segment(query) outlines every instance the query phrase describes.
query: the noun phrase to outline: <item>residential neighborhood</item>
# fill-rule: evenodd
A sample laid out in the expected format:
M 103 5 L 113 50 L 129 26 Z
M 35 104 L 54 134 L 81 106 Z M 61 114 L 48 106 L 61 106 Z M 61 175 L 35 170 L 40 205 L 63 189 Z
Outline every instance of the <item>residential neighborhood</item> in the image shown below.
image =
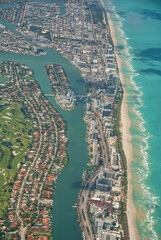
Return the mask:
M 18 170 L 10 196 L 7 210 L 4 218 L 2 218 L 0 224 L 5 234 L 6 239 L 20 239 L 19 234 L 20 233 L 21 238 L 26 237 L 25 239 L 38 239 L 39 236 L 44 236 L 44 239 L 52 239 L 52 226 L 51 214 L 53 206 L 53 195 L 57 177 L 61 170 L 68 163 L 68 156 L 66 147 L 68 142 L 66 135 L 66 127 L 64 122 L 58 112 L 49 103 L 42 93 L 41 89 L 34 79 L 32 70 L 26 66 L 13 62 L 0 62 L 0 71 L 4 78 L 10 78 L 10 80 L 3 83 L 1 83 L 1 104 L 9 104 L 12 102 L 22 103 L 26 112 L 32 121 L 32 140 L 32 144 L 28 156 L 25 157 L 25 162 L 20 162 L 18 165 Z
M 76 98 L 74 92 L 71 90 L 69 82 L 67 78 L 67 76 L 63 68 L 59 65 L 48 65 L 46 66 L 46 70 L 52 89 L 53 93 L 55 97 L 56 102 L 59 104 L 62 109 L 67 110 L 73 110 L 75 107 L 76 102 Z

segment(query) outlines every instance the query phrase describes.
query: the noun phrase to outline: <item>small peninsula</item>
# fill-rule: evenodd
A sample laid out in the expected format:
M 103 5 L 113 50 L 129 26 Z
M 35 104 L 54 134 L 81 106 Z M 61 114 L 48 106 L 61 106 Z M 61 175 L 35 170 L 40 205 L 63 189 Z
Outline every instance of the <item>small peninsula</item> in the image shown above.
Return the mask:
M 45 66 L 47 74 L 49 79 L 53 94 L 55 97 L 56 102 L 59 104 L 62 109 L 67 110 L 73 110 L 75 107 L 76 102 L 76 98 L 74 92 L 71 90 L 67 76 L 63 68 L 59 65 L 48 65 L 46 66 Z

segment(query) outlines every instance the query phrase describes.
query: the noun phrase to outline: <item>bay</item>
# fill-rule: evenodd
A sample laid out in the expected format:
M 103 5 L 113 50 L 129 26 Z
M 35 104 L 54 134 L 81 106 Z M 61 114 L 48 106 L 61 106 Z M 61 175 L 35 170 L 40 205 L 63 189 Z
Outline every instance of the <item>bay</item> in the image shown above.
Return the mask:
M 86 168 L 86 164 L 89 162 L 88 155 L 86 139 L 86 126 L 83 120 L 84 115 L 85 111 L 84 104 L 83 100 L 78 102 L 78 105 L 76 109 L 72 111 L 65 111 L 60 108 L 56 103 L 52 97 L 48 97 L 49 101 L 51 102 L 62 116 L 67 123 L 68 127 L 68 134 L 69 144 L 68 148 L 69 158 L 69 163 L 61 172 L 57 180 L 54 198 L 53 223 L 54 239 L 59 240 L 69 239 L 72 240 L 77 240 L 82 239 L 82 234 L 81 229 L 77 220 L 77 215 L 76 208 L 71 207 L 77 202 L 78 195 L 80 190 L 82 178 L 82 173 Z M 63 58 L 60 54 L 53 50 L 49 49 L 45 49 L 47 53 L 45 56 L 37 56 L 18 54 L 3 52 L 0 53 L 0 60 L 13 61 L 21 63 L 26 65 L 31 68 L 34 72 L 34 76 L 36 80 L 40 85 L 44 93 L 50 94 L 52 93 L 51 89 L 45 69 L 45 65 L 50 64 L 59 64 L 63 66 L 68 77 L 72 88 L 76 94 L 80 95 L 84 95 L 86 92 L 86 86 L 84 81 L 78 69 L 70 63 L 67 59 Z

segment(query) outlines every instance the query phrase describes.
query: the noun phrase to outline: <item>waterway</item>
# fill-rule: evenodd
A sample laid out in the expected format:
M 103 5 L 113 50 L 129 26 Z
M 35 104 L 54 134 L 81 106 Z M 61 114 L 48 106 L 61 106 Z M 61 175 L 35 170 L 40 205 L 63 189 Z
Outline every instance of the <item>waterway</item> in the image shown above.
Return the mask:
M 77 201 L 79 192 L 81 187 L 82 177 L 82 172 L 86 169 L 86 165 L 89 161 L 87 148 L 86 137 L 86 126 L 83 120 L 84 115 L 85 111 L 85 107 L 84 100 L 78 102 L 78 105 L 76 109 L 72 111 L 65 111 L 60 108 L 56 103 L 52 97 L 48 97 L 48 99 L 52 105 L 56 108 L 63 118 L 67 123 L 68 129 L 68 138 L 69 142 L 68 149 L 69 159 L 69 163 L 61 172 L 57 180 L 55 192 L 54 197 L 53 220 L 53 225 L 54 239 L 59 240 L 69 239 L 72 240 L 82 240 L 82 234 L 81 229 L 77 220 L 77 213 L 76 208 L 73 208 Z M 6 52 L 0 52 L 0 60 L 15 61 L 26 65 L 31 68 L 34 72 L 34 76 L 36 80 L 40 85 L 44 93 L 51 94 L 52 92 L 47 75 L 45 71 L 45 65 L 50 64 L 58 64 L 62 65 L 69 79 L 70 84 L 72 89 L 76 95 L 86 95 L 86 86 L 84 81 L 81 76 L 80 71 L 67 60 L 54 50 L 50 49 L 44 49 L 48 53 L 44 56 L 35 56 L 29 55 L 17 54 Z M 4 25 L 14 33 L 17 34 L 15 25 L 0 21 Z M 56 2 L 61 6 L 61 14 L 65 14 L 64 3 L 60 2 Z M 0 7 L 7 7 L 7 5 L 0 3 Z M 45 1 L 48 2 L 55 2 L 51 0 Z M 40 2 L 44 2 L 44 0 L 37 0 Z
M 56 188 L 54 196 L 53 221 L 54 239 L 59 240 L 69 239 L 72 240 L 78 240 L 82 239 L 82 234 L 81 229 L 77 220 L 77 215 L 76 208 L 71 207 L 77 202 L 78 194 L 80 190 L 82 178 L 82 172 L 86 169 L 86 165 L 89 160 L 88 155 L 86 139 L 86 128 L 85 123 L 83 120 L 85 109 L 83 100 L 78 102 L 78 105 L 76 109 L 72 111 L 65 111 L 60 108 L 56 103 L 52 97 L 48 97 L 49 100 L 62 116 L 67 123 L 68 127 L 68 135 L 69 143 L 68 147 L 69 159 L 69 163 L 61 172 L 57 180 Z M 60 54 L 53 50 L 49 49 L 45 49 L 47 53 L 45 56 L 37 56 L 18 54 L 3 52 L 0 53 L 0 60 L 15 61 L 24 64 L 33 69 L 35 78 L 40 85 L 44 93 L 50 94 L 52 93 L 51 89 L 45 69 L 45 64 L 61 64 L 64 68 L 70 81 L 71 87 L 75 92 L 76 94 L 83 95 L 86 93 L 86 86 L 84 81 L 78 69 L 70 63 L 67 59 L 63 58 Z

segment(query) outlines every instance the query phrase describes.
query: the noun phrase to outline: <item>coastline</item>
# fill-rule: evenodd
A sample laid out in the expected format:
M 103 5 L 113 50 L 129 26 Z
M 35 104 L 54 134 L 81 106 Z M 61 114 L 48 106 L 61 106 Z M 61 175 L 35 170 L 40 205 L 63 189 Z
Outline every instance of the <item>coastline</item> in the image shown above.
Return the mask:
M 110 29 L 110 31 L 114 47 L 115 54 L 118 66 L 119 74 L 123 90 L 123 98 L 121 106 L 121 123 L 120 128 L 122 136 L 122 143 L 124 152 L 126 157 L 127 167 L 127 177 L 128 181 L 127 192 L 127 217 L 128 221 L 129 235 L 131 240 L 139 240 L 140 238 L 138 230 L 136 226 L 136 217 L 137 213 L 133 200 L 132 192 L 133 194 L 133 187 L 131 181 L 132 177 L 131 170 L 131 163 L 133 158 L 131 141 L 132 137 L 130 133 L 130 129 L 131 123 L 130 119 L 129 119 L 127 102 L 126 101 L 127 97 L 127 93 L 124 84 L 124 77 L 121 71 L 121 60 L 118 54 L 116 49 L 117 45 L 117 41 L 114 35 L 114 31 L 113 24 L 112 20 L 110 19 L 110 15 L 105 9 Z M 104 8 L 104 5 L 101 0 L 102 5 Z

